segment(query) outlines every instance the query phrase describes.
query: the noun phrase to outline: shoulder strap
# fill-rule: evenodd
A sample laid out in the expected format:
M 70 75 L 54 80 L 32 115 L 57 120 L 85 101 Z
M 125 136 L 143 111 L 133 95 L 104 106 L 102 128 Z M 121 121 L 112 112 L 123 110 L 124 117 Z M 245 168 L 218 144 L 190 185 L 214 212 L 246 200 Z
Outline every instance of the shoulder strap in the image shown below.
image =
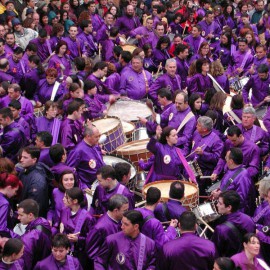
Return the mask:
M 146 222 L 155 217 L 151 215 L 150 215 L 146 217 L 145 217 L 142 224 L 142 228 L 144 226 Z
M 194 115 L 192 111 L 190 111 L 185 117 L 179 126 L 177 130 L 177 134 L 185 125 Z
M 236 122 L 241 123 L 242 122 L 240 118 L 231 110 L 231 111 L 226 112 L 232 117 L 233 117 Z
M 145 253 L 145 252 L 146 236 L 144 234 L 140 233 L 141 238 L 140 241 L 139 254 L 138 261 L 137 270 L 142 270 L 144 265 L 143 264 Z
M 207 73 L 208 77 L 212 80 L 214 88 L 218 91 L 221 91 L 226 94 L 226 93 L 220 85 L 216 80 L 211 74 Z M 217 87 L 215 87 L 216 84 Z
M 35 228 L 35 229 L 40 231 L 44 233 L 49 237 L 51 237 L 51 231 L 48 230 L 48 229 L 41 225 L 37 225 Z
M 125 188 L 125 186 L 121 184 L 120 183 L 117 190 L 117 194 L 121 194 L 121 196 Z
M 242 239 L 243 237 L 239 230 L 232 222 L 228 221 L 224 222 L 223 224 L 232 230 L 232 231 L 237 237 L 240 241 L 241 243 L 242 241 Z
M 167 220 L 170 221 L 171 219 L 170 213 L 168 207 L 167 203 L 165 201 L 163 204 L 162 202 L 162 207 L 163 213 L 164 213 Z
M 56 94 L 60 85 L 61 84 L 57 81 L 56 81 L 53 87 L 53 88 L 50 100 L 53 101 L 54 101 Z
M 238 168 L 238 170 L 236 170 L 234 174 L 233 174 L 231 178 L 230 177 L 222 190 L 221 190 L 222 192 L 227 190 L 227 189 L 232 182 L 233 184 L 233 182 L 238 175 L 245 169 L 243 168 Z
M 149 90 L 149 84 L 147 78 L 146 73 L 144 69 L 142 69 L 142 73 L 144 78 L 146 90 L 146 94 L 148 94 Z

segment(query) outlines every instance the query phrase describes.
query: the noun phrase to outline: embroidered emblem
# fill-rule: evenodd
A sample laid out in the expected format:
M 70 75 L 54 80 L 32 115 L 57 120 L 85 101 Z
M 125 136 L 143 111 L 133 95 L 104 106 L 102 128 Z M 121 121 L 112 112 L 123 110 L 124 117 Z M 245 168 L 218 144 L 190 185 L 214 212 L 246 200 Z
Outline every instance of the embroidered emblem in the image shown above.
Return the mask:
M 169 117 L 169 121 L 171 121 L 173 117 L 173 113 L 170 113 Z
M 169 164 L 171 161 L 171 159 L 170 155 L 165 155 L 163 160 L 165 164 Z
M 129 82 L 133 81 L 134 79 L 131 75 L 128 79 Z
M 120 254 L 119 252 L 116 256 L 116 261 L 121 265 L 123 265 L 125 262 L 125 255 L 124 254 L 120 252 Z
M 89 162 L 89 166 L 91 169 L 95 169 L 96 167 L 96 161 L 93 159 L 92 158 Z

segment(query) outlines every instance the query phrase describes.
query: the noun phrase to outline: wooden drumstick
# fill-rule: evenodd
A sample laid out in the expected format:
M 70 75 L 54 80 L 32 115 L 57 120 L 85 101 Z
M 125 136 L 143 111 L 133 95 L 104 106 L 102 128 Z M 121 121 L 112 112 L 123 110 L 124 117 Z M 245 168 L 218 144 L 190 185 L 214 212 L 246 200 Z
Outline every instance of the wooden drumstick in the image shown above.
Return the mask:
M 211 178 L 210 174 L 209 176 L 200 176 L 200 179 L 206 179 Z
M 214 229 L 207 224 L 201 217 L 197 217 L 197 219 L 201 222 L 212 232 L 214 232 Z M 200 236 L 201 236 L 201 235 L 200 234 Z
M 165 222 L 161 222 L 161 224 L 170 224 L 171 221 L 163 221 Z
M 185 157 L 186 158 L 187 158 L 196 152 L 196 148 L 195 150 L 190 153 L 190 154 Z M 204 144 L 200 146 L 198 147 L 204 147 L 206 145 Z
M 162 67 L 162 63 L 161 61 L 158 67 L 158 69 L 155 75 L 155 76 L 159 76 L 157 75 L 159 74 Z
M 98 55 L 101 56 L 101 51 L 102 47 L 100 43 L 98 45 Z

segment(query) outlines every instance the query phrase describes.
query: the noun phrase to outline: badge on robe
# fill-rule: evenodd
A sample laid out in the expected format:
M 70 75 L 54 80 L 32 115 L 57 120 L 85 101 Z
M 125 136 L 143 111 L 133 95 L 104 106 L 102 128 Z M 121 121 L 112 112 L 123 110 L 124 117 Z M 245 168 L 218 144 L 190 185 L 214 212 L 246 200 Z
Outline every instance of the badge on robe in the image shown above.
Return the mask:
M 206 33 L 204 32 L 206 31 L 202 31 L 202 36 L 204 37 Z
M 166 89 L 167 88 L 169 90 L 173 89 L 172 88 L 171 85 L 167 85 Z
M 169 117 L 169 121 L 171 121 L 173 117 L 173 113 L 170 113 Z
M 102 86 L 100 86 L 102 85 L 98 86 L 98 90 L 101 92 L 102 92 Z
M 64 231 L 64 225 L 61 221 L 59 229 L 60 234 L 61 233 L 65 232 Z
M 94 159 L 90 159 L 89 163 L 89 167 L 92 169 L 95 169 L 96 167 L 96 161 Z
M 131 75 L 128 79 L 129 82 L 132 82 L 134 79 Z
M 165 164 L 169 164 L 171 162 L 171 158 L 170 155 L 165 155 L 163 159 L 163 160 Z
M 116 261 L 121 265 L 123 265 L 125 262 L 125 255 L 124 254 L 120 252 L 120 254 L 119 252 L 116 256 Z

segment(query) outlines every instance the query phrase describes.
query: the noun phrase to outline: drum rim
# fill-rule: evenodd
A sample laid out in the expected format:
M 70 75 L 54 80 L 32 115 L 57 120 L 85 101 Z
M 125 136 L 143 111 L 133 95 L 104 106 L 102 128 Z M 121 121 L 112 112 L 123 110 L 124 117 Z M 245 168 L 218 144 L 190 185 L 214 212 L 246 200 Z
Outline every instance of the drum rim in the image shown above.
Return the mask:
M 120 122 L 117 125 L 117 126 L 110 130 L 106 132 L 102 132 L 99 130 L 101 134 L 110 135 L 119 129 L 119 125 L 122 130 L 124 135 L 126 134 L 124 133 L 122 124 L 120 118 L 116 116 L 106 116 L 108 117 L 104 117 L 96 118 L 91 120 L 92 125 L 98 129 L 98 127 L 94 125 L 93 121 L 94 122 L 100 120 L 102 120 L 110 118 L 114 118 Z
M 129 121 L 124 121 L 120 120 L 121 122 L 124 133 L 126 136 L 131 135 L 136 129 L 136 128 L 135 124 Z M 128 124 L 132 126 L 133 128 L 131 131 L 125 132 L 124 129 L 123 122 Z
M 143 140 L 138 140 L 130 142 L 127 142 L 123 144 L 115 149 L 117 155 L 127 155 L 125 154 L 131 155 L 145 153 L 149 152 L 147 148 L 141 149 L 142 150 L 137 149 L 136 151 L 136 149 L 130 150 L 120 150 L 118 149 L 124 146 L 125 146 L 129 145 L 127 146 L 140 142 L 149 142 L 150 139 L 145 139 Z

